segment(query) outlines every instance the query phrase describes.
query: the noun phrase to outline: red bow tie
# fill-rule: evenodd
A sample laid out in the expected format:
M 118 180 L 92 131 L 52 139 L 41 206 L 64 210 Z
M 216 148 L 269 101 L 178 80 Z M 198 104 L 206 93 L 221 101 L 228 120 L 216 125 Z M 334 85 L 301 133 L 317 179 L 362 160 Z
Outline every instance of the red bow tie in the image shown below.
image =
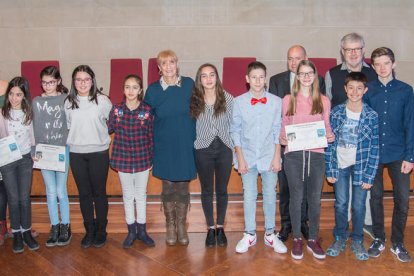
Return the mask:
M 260 102 L 260 103 L 265 104 L 266 104 L 267 100 L 267 98 L 265 97 L 263 97 L 259 99 L 253 98 L 251 100 L 251 104 L 254 105 Z

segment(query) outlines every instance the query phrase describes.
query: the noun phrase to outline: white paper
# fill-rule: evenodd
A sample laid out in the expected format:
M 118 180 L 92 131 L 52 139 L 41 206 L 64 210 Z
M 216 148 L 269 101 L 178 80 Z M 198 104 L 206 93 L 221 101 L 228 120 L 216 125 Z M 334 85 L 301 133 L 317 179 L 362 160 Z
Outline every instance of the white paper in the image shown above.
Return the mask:
M 285 126 L 285 130 L 288 143 L 288 148 L 290 152 L 293 151 L 306 150 L 319 148 L 323 148 L 327 147 L 326 131 L 324 121 L 316 121 L 314 122 L 306 123 L 290 125 Z
M 59 146 L 43 144 L 36 144 L 35 159 L 33 166 L 33 168 L 49 170 L 56 171 L 65 172 L 65 161 L 67 157 L 66 154 L 66 146 Z
M 13 135 L 0 139 L 0 167 L 11 163 L 22 158 L 22 156 L 19 148 Z

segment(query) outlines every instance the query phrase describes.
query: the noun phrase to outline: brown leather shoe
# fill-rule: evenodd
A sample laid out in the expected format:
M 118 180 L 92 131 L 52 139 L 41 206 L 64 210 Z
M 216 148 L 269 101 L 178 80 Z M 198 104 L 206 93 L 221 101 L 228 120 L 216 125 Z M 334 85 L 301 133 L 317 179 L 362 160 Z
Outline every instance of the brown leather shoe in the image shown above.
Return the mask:
M 164 213 L 166 218 L 166 244 L 169 245 L 175 245 L 177 241 L 176 217 L 176 213 L 175 202 L 163 202 Z
M 187 245 L 189 244 L 189 240 L 186 228 L 187 228 L 186 221 L 187 216 L 187 212 L 189 204 L 188 203 L 176 202 L 177 225 L 177 229 L 178 241 L 181 245 Z

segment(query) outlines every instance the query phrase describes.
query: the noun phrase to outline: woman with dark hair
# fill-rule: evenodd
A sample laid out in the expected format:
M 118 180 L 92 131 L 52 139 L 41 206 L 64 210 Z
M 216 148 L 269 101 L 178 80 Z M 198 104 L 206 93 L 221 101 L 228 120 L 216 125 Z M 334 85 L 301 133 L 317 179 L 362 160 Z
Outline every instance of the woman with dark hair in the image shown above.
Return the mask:
M 33 124 L 36 143 L 58 146 L 66 146 L 68 131 L 66 123 L 66 118 L 64 110 L 64 102 L 66 98 L 68 90 L 63 84 L 61 76 L 58 68 L 54 66 L 48 66 L 43 69 L 40 74 L 41 82 L 43 93 L 34 99 L 32 105 L 34 116 Z M 57 245 L 62 246 L 69 244 L 72 237 L 69 220 L 69 201 L 67 191 L 67 181 L 69 162 L 69 151 L 67 146 L 64 160 L 65 164 L 65 171 L 62 172 L 58 171 L 42 169 L 41 171 L 46 189 L 47 201 L 51 227 L 49 237 L 46 243 L 46 247 L 52 247 Z M 59 209 L 60 209 L 61 220 L 59 220 Z M 57 203 L 57 198 L 59 198 L 59 208 Z
M 30 250 L 37 250 L 39 246 L 36 240 L 34 240 L 31 234 L 32 221 L 31 220 L 31 201 L 30 197 L 32 181 L 32 170 L 33 162 L 31 154 L 31 147 L 35 145 L 32 122 L 33 116 L 28 81 L 22 77 L 15 77 L 10 82 L 7 89 L 4 105 L 0 114 L 0 139 L 10 136 L 13 136 L 23 157 L 20 159 L 0 167 L 0 171 L 2 175 L 7 194 L 9 205 L 9 212 L 11 219 L 11 225 L 13 236 L 13 253 L 20 253 L 24 251 L 24 243 L 28 246 Z
M 110 138 L 108 132 L 107 122 L 112 105 L 108 97 L 100 92 L 97 86 L 94 71 L 87 65 L 80 65 L 73 70 L 72 77 L 72 83 L 70 92 L 65 102 L 65 109 L 69 131 L 68 136 L 67 143 L 70 149 L 70 164 L 72 171 L 79 193 L 79 200 L 86 233 L 81 242 L 81 248 L 89 248 L 92 244 L 96 247 L 101 247 L 105 244 L 107 235 L 106 231 L 108 208 L 108 202 L 106 192 L 106 183 L 109 166 L 109 150 Z
M 227 241 L 224 231 L 224 222 L 228 201 L 227 187 L 231 172 L 232 164 L 232 152 L 233 146 L 229 131 L 233 101 L 233 97 L 224 91 L 216 68 L 214 65 L 206 63 L 200 66 L 197 72 L 190 107 L 190 113 L 192 117 L 196 119 L 196 140 L 194 144 L 196 156 L 196 162 L 198 174 L 201 186 L 201 197 L 202 205 L 208 228 L 207 236 L 205 243 L 207 247 L 212 247 L 216 245 L 223 246 L 227 245 Z M 214 210 L 213 203 L 213 199 L 214 189 L 216 193 L 216 207 L 217 219 L 215 225 L 213 215 Z
M 169 245 L 175 245 L 178 238 L 178 243 L 186 246 L 189 242 L 186 227 L 187 210 L 190 202 L 189 186 L 189 182 L 196 177 L 196 170 L 194 154 L 195 128 L 195 120 L 190 117 L 190 100 L 194 83 L 192 79 L 179 75 L 177 64 L 178 59 L 175 53 L 170 50 L 166 50 L 159 53 L 157 57 L 157 61 L 161 76 L 160 80 L 153 83 L 147 89 L 144 101 L 152 107 L 154 116 L 154 143 L 153 176 L 160 178 L 162 181 L 162 198 L 166 220 L 166 243 Z

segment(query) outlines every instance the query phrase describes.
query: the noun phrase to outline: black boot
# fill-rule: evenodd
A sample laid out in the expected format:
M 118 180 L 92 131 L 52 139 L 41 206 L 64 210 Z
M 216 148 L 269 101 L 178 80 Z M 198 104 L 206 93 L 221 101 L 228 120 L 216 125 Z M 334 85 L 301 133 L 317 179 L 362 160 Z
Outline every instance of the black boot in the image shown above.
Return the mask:
M 127 249 L 128 248 L 132 247 L 133 243 L 136 239 L 136 228 L 135 223 L 131 224 L 127 224 L 128 230 L 128 234 L 123 243 L 123 248 Z
M 17 254 L 20 253 L 22 253 L 24 251 L 24 247 L 22 233 L 20 232 L 14 232 L 13 235 L 13 252 Z
M 155 243 L 153 239 L 147 234 L 146 229 L 146 224 L 142 224 L 136 223 L 136 227 L 137 239 L 143 241 L 145 245 L 151 247 L 155 246 Z
M 23 232 L 23 242 L 28 246 L 29 250 L 33 250 L 31 251 L 37 250 L 39 249 L 39 245 L 35 239 L 32 236 L 31 230 L 28 230 Z
M 214 247 L 216 244 L 216 230 L 213 228 L 209 228 L 207 234 L 205 242 L 206 247 Z
M 84 222 L 84 225 L 86 232 L 82 240 L 81 241 L 81 247 L 84 248 L 89 248 L 92 244 L 94 240 L 95 234 L 95 228 L 94 221 L 90 221 L 92 222 Z
M 72 237 L 70 224 L 61 224 L 60 227 L 60 232 L 57 245 L 60 246 L 64 246 L 69 244 L 71 240 Z
M 107 232 L 106 233 L 107 220 L 104 221 L 97 221 L 96 226 L 95 239 L 94 237 L 93 245 L 97 248 L 103 247 L 106 242 Z
M 216 229 L 217 241 L 218 246 L 222 247 L 227 246 L 227 239 L 225 234 L 224 229 L 223 227 L 219 227 Z
M 46 242 L 46 247 L 53 247 L 57 245 L 58 241 L 60 224 L 55 224 L 57 225 L 52 225 L 50 229 L 48 240 Z

